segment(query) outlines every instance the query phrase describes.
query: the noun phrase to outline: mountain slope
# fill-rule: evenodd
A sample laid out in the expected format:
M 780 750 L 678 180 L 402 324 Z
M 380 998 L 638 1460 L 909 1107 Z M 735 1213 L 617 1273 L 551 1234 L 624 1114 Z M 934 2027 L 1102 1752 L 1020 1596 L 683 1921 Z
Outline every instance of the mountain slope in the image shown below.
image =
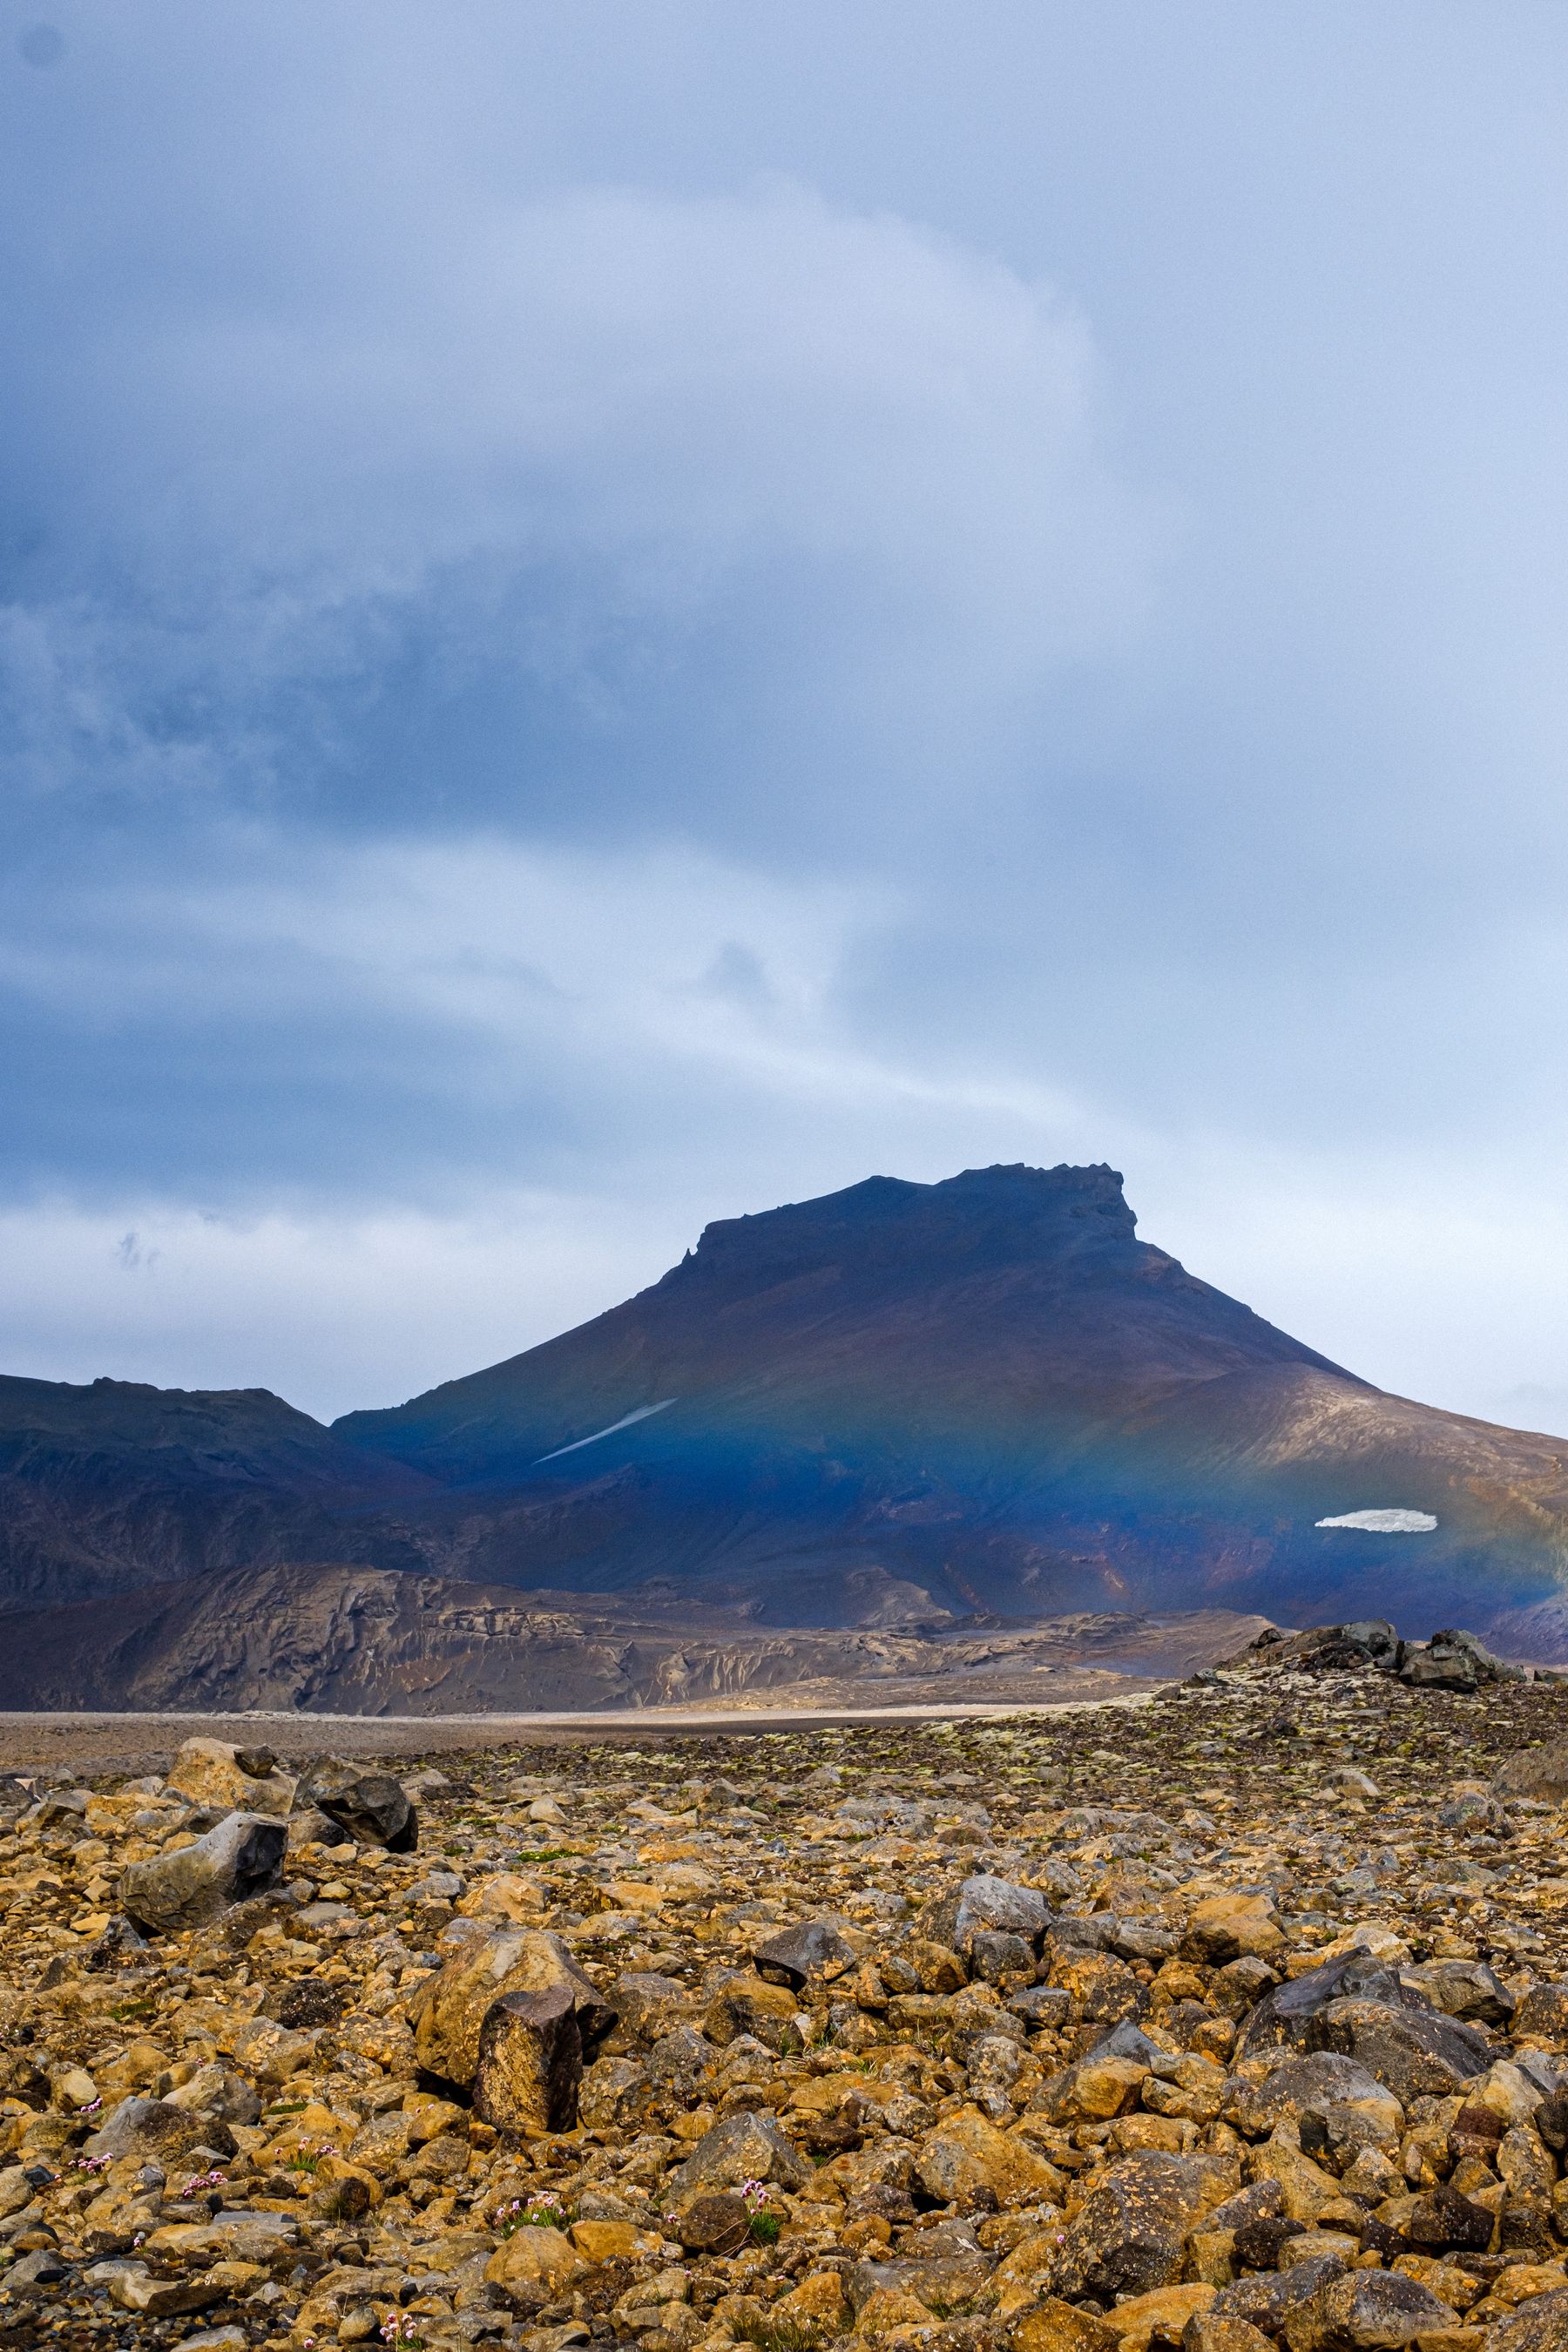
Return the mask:
M 431 1491 L 431 1482 L 416 1471 L 346 1446 L 316 1422 L 266 1391 L 182 1391 L 103 1379 L 83 1386 L 0 1376 L 0 1591 L 7 1604 L 73 1601 L 237 1566 L 331 1552 L 341 1517 L 408 1504 Z
M 1230 1605 L 1305 1616 L 1325 1609 L 1501 1622 L 1521 1609 L 1555 1609 L 1568 1537 L 1568 1447 L 1386 1397 L 1144 1244 L 1110 1169 L 976 1170 L 930 1187 L 878 1178 L 827 1198 L 716 1225 L 659 1284 L 574 1332 L 386 1412 L 353 1414 L 334 1426 L 342 1441 L 441 1480 L 449 1491 L 405 1529 L 431 1565 L 483 1579 L 614 1591 L 662 1573 L 690 1592 L 754 1597 L 774 1622 L 837 1622 L 851 1573 L 912 1581 L 946 1611 Z M 1427 1512 L 1439 1525 L 1421 1536 L 1317 1528 L 1318 1518 L 1388 1507 Z

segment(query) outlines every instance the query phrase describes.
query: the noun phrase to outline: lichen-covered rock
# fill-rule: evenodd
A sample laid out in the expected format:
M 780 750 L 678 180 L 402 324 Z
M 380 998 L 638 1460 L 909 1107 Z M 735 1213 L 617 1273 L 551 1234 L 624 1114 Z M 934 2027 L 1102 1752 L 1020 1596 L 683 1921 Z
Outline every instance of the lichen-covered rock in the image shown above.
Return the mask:
M 1237 2184 L 1234 2173 L 1218 2159 L 1141 2150 L 1113 2163 L 1067 2228 L 1051 2279 L 1052 2292 L 1070 2299 L 1084 2295 L 1141 2294 L 1177 2282 L 1184 2242 L 1204 2213 Z
M 479 2063 L 481 2031 L 487 2011 L 503 1994 L 545 1991 L 561 1985 L 569 1991 L 580 2034 L 591 2046 L 614 2022 L 614 2011 L 558 1936 L 545 1931 L 511 1928 L 464 1946 L 411 1997 L 408 2012 L 418 2065 L 453 2084 L 471 2085 Z
M 1399 2352 L 1397 2348 L 1459 2326 L 1458 2315 L 1413 2277 L 1384 2271 L 1353 2271 L 1324 2284 L 1310 2300 L 1286 2315 L 1283 2331 L 1289 2352 Z
M 481 2020 L 473 2090 L 474 2110 L 488 2123 L 504 2129 L 546 2132 L 574 2129 L 578 2118 L 578 2095 L 583 2069 L 583 2046 L 572 1985 L 564 1979 L 539 1991 L 512 1990 L 493 2000 Z
M 296 1786 L 295 1778 L 278 1769 L 270 1752 L 238 1747 L 218 1739 L 197 1737 L 182 1743 L 166 1780 L 167 1790 L 195 1806 L 287 1816 L 290 1809 Z
M 770 2114 L 743 2112 L 718 2123 L 700 2138 L 688 2158 L 670 2175 L 667 2191 L 677 2200 L 702 2191 L 742 2188 L 750 2179 L 797 2189 L 808 2177 L 808 2167 Z

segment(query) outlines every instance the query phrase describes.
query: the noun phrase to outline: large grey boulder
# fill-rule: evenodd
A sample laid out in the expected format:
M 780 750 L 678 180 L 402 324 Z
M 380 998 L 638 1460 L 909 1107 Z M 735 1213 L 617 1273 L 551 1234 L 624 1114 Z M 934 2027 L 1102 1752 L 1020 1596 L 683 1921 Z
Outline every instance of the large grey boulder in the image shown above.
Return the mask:
M 976 1931 L 1000 1931 L 1020 1936 L 1037 1954 L 1055 1916 L 1041 1893 L 1035 1889 L 1022 1886 L 990 1874 L 977 1874 L 964 1880 L 959 1888 L 937 1897 L 924 1906 L 916 1923 L 919 1933 L 929 1940 L 967 1956 Z
M 127 1865 L 118 1890 L 125 1914 L 141 1932 L 176 1933 L 209 1923 L 235 1905 L 269 1891 L 279 1879 L 287 1845 L 286 1824 L 273 1816 L 233 1811 L 188 1846 Z
M 1420 2338 L 1458 2327 L 1458 2315 L 1416 2280 L 1403 2273 L 1379 2270 L 1356 2270 L 1324 2284 L 1311 2299 L 1287 2315 L 1282 2328 L 1289 2352 L 1395 2352 Z

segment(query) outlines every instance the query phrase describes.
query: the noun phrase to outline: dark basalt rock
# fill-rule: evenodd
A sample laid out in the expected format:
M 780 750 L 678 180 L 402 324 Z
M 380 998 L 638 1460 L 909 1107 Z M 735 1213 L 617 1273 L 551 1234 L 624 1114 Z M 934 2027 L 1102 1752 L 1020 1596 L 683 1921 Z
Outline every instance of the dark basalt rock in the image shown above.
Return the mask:
M 413 1851 L 418 1843 L 416 1812 L 405 1790 L 392 1775 L 327 1756 L 308 1766 L 295 1790 L 294 1810 L 300 1813 L 312 1808 L 322 1813 L 359 1843 L 378 1845 L 396 1853 Z
M 751 1958 L 764 1979 L 802 1990 L 813 1979 L 836 1977 L 855 1964 L 855 1950 L 832 1921 L 814 1920 L 790 1927 L 774 1933 L 754 1948 Z
M 1369 1999 L 1342 1999 L 1329 2003 L 1310 2023 L 1314 2046 L 1354 2058 L 1406 2105 L 1415 2096 L 1452 2095 L 1491 2063 L 1491 2042 L 1478 2029 L 1434 2011 L 1415 2010 Z
M 1318 2021 L 1331 2003 L 1342 1999 L 1360 1998 L 1400 2007 L 1429 2009 L 1426 1995 L 1403 1982 L 1395 1970 L 1364 1955 L 1352 1954 L 1273 1988 L 1251 2011 L 1237 2040 L 1237 2058 L 1254 2056 L 1271 2049 L 1289 2047 L 1303 2051 L 1326 2046 L 1318 2034 Z

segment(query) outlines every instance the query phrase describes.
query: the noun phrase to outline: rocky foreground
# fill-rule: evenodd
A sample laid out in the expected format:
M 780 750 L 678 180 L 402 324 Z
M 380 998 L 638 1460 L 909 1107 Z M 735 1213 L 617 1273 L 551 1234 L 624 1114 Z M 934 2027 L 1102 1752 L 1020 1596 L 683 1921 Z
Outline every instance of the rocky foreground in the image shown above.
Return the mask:
M 1503 1680 L 1463 1649 L 1398 1661 L 1363 1634 L 1273 1646 L 1137 1709 L 781 1736 L 486 1751 L 284 1771 L 269 1753 L 194 1740 L 158 1774 L 2 1790 L 0 2345 L 246 2347 L 640 2344 L 644 2352 L 810 2352 L 834 2344 L 896 2352 L 1556 2352 L 1568 2344 L 1568 1687 Z

